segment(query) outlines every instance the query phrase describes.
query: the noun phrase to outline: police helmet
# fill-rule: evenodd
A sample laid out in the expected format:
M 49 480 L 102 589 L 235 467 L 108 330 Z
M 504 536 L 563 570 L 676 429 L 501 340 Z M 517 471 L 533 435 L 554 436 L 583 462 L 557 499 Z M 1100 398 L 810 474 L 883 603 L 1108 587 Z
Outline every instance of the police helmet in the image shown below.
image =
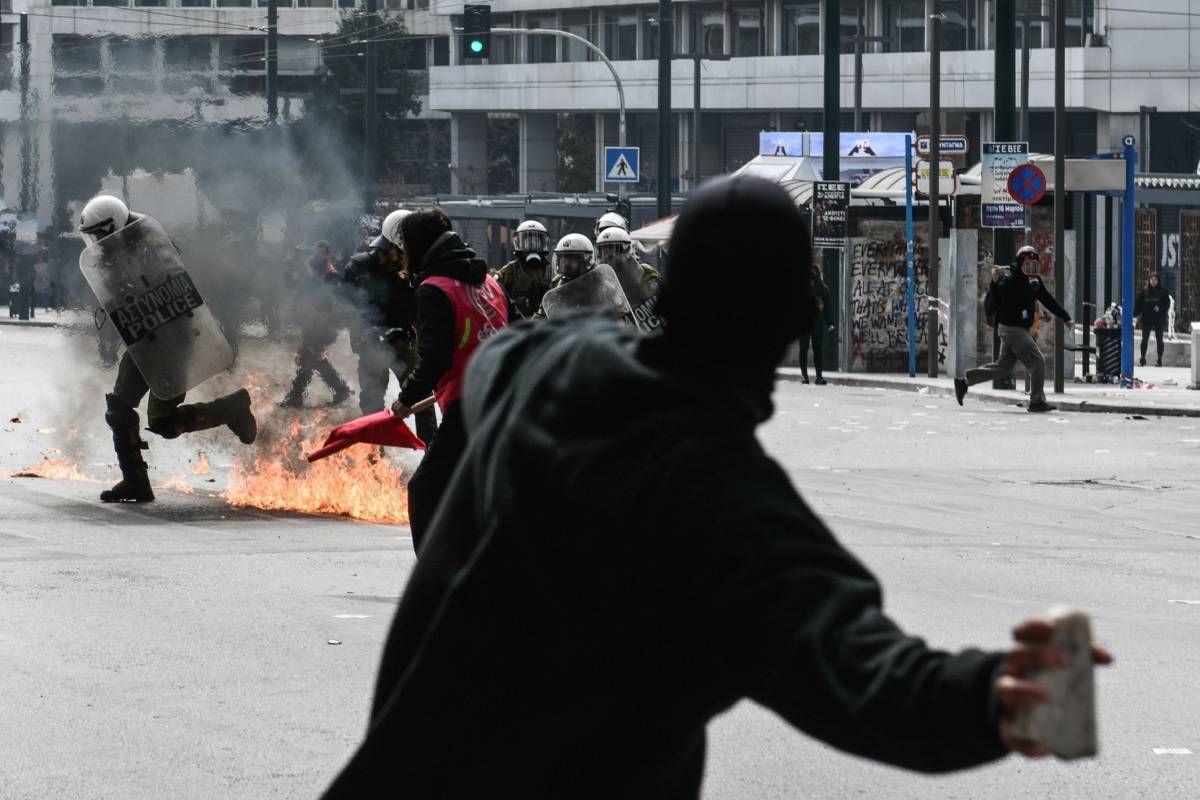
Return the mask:
M 555 258 L 558 271 L 564 278 L 571 279 L 588 272 L 594 265 L 593 253 L 594 249 L 591 241 L 582 234 L 573 233 L 565 236 L 559 241 L 555 248 Z
M 621 228 L 615 226 L 604 229 L 598 236 L 596 240 L 596 256 L 601 263 L 612 264 L 618 259 L 631 254 L 633 249 L 632 240 L 628 232 Z
M 79 230 L 85 241 L 89 246 L 110 235 L 126 225 L 130 214 L 128 207 L 121 199 L 111 195 L 98 195 L 86 203 L 81 213 Z

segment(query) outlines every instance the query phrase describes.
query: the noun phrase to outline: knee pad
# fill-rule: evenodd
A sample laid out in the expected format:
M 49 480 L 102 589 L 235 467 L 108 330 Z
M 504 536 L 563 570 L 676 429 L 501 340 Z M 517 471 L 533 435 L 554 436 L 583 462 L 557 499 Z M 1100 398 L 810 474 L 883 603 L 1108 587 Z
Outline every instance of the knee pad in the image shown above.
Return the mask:
M 175 439 L 187 430 L 186 417 L 177 410 L 176 412 L 167 416 L 149 420 L 147 429 L 165 439 Z
M 105 396 L 106 404 L 105 422 L 113 429 L 137 428 L 139 420 L 137 411 L 125 401 L 115 394 L 110 393 Z

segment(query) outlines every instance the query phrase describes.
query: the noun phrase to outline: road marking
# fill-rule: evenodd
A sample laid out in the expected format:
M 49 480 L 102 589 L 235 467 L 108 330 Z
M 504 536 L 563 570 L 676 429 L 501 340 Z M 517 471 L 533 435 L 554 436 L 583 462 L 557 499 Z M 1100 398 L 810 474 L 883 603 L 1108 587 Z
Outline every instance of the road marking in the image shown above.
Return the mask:
M 1175 604 L 1200 605 L 1200 600 L 1191 600 L 1173 599 L 1168 602 Z
M 334 619 L 366 619 L 371 618 L 372 615 L 356 614 L 338 614 L 340 615 L 334 615 Z
M 1097 449 L 1093 452 L 1095 453 L 1100 454 L 1111 452 L 1107 449 Z
M 1192 751 L 1186 748 L 1153 748 L 1154 755 L 1191 755 Z

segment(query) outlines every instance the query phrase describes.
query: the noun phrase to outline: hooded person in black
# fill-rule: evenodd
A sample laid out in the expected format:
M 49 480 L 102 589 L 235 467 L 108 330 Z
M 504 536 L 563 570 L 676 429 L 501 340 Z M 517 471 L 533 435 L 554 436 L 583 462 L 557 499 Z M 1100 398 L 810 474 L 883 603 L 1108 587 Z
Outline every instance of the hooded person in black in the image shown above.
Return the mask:
M 1018 628 L 1023 643 L 1010 653 L 938 652 L 903 632 L 883 613 L 880 585 L 803 503 L 783 471 L 755 441 L 755 427 L 771 415 L 776 366 L 816 310 L 810 282 L 811 250 L 804 218 L 784 190 L 760 178 L 739 177 L 706 183 L 685 205 L 674 230 L 660 302 L 664 333 L 648 337 L 596 314 L 514 327 L 495 336 L 471 361 L 462 407 L 469 442 L 401 600 L 384 651 L 366 738 L 325 798 L 697 798 L 701 791 L 707 722 L 745 697 L 771 708 L 799 729 L 851 753 L 932 773 L 968 767 L 1002 757 L 1011 746 L 1041 753 L 1039 746 L 1003 738 L 1002 710 L 1038 694 L 1021 672 L 1050 662 L 1044 622 Z M 770 291 L 756 293 L 757 304 L 728 302 L 729 265 L 750 267 Z
M 1167 320 L 1171 297 L 1163 286 L 1157 274 L 1151 274 L 1145 287 L 1136 298 L 1134 315 L 1140 317 L 1142 332 L 1140 356 L 1140 366 L 1146 366 L 1146 354 L 1151 331 L 1155 333 L 1157 349 L 1157 366 L 1161 367 L 1164 350 L 1163 333 Z
M 502 288 L 488 273 L 487 265 L 452 229 L 452 222 L 438 209 L 420 209 L 405 217 L 401 223 L 405 268 L 416 288 L 410 310 L 417 343 L 417 362 L 391 409 L 400 418 L 407 417 L 414 405 L 436 392 L 443 422 L 408 484 L 409 516 L 414 548 L 418 549 L 446 485 L 466 444 L 459 402 L 463 372 L 470 355 L 481 342 L 516 316 Z M 468 306 L 472 311 L 463 317 L 463 330 L 457 330 L 459 313 L 466 313 Z M 457 294 L 456 286 L 475 287 Z

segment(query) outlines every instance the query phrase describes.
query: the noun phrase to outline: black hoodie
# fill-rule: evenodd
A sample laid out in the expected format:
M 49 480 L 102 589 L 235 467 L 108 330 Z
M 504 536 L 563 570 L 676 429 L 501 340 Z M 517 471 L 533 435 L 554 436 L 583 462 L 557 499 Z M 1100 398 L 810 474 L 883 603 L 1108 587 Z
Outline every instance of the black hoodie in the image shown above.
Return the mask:
M 413 297 L 411 308 L 412 322 L 416 332 L 419 363 L 403 385 L 399 400 L 407 406 L 411 406 L 432 394 L 438 382 L 451 367 L 455 340 L 455 314 L 450 300 L 443 291 L 435 286 L 423 282 L 430 277 L 443 276 L 474 285 L 482 284 L 487 274 L 487 265 L 454 231 L 447 231 L 436 240 L 418 266 L 416 273 L 418 286 Z M 516 318 L 510 304 L 510 319 Z
M 880 586 L 801 500 L 784 472 L 754 438 L 759 410 L 740 393 L 761 388 L 761 379 L 716 380 L 712 362 L 688 354 L 686 340 L 646 337 L 601 317 L 576 316 L 504 329 L 476 352 L 467 370 L 462 412 L 469 440 L 397 610 L 383 655 L 367 738 L 325 798 L 697 798 L 701 787 L 707 722 L 743 698 L 754 699 L 805 732 L 848 752 L 931 773 L 967 767 L 1003 756 L 992 689 L 1004 654 L 938 652 L 903 632 L 883 613 Z M 674 303 L 692 302 L 685 280 L 677 280 Z

